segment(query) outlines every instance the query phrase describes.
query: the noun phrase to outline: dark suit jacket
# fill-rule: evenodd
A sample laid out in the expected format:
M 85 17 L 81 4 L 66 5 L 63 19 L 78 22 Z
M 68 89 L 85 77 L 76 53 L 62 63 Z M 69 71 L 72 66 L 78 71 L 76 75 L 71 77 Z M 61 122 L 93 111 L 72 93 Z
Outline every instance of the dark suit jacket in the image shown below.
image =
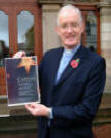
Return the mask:
M 82 46 L 81 45 L 77 52 L 73 57 L 71 61 L 75 59 L 80 59 L 79 65 L 75 68 L 74 68 L 69 64 L 68 66 L 63 73 L 61 78 L 57 85 L 55 82 L 57 72 L 59 65 L 60 60 L 63 52 L 63 47 L 51 50 L 45 54 L 41 63 L 40 67 L 40 71 L 39 75 L 40 77 L 41 99 L 41 103 L 49 107 L 52 107 L 53 111 L 53 119 L 51 119 L 50 124 L 50 138 L 91 138 L 93 137 L 92 130 L 92 122 L 95 116 L 99 106 L 104 88 L 106 75 L 105 66 L 105 60 L 101 57 Z M 38 128 L 39 138 L 46 138 L 48 119 L 44 117 L 40 117 L 39 120 L 39 126 Z

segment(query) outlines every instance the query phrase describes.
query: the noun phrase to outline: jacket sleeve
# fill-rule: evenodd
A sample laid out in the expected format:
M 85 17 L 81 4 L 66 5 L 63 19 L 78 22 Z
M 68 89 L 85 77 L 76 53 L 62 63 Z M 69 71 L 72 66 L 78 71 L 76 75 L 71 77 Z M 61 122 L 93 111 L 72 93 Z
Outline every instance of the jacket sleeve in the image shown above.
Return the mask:
M 99 106 L 104 89 L 106 77 L 106 68 L 105 61 L 102 57 L 97 64 L 91 69 L 94 70 L 90 72 L 87 84 L 85 88 L 84 95 L 83 94 L 82 101 L 77 105 L 71 105 L 57 106 L 53 107 L 53 118 L 56 119 L 64 119 L 74 121 L 83 121 L 92 120 L 96 114 L 97 111 Z

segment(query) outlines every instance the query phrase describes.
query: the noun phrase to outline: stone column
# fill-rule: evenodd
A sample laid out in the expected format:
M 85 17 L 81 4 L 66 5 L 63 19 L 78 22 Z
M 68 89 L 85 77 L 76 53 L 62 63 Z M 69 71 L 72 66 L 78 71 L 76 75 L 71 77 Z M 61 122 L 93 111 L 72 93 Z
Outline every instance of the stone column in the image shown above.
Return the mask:
M 103 2 L 102 4 L 101 2 L 101 8 L 100 6 L 101 10 L 100 12 L 101 14 L 101 43 L 102 55 L 104 56 L 106 60 L 107 76 L 106 83 L 105 92 L 106 92 L 110 93 L 111 91 L 111 4 L 107 2 Z
M 43 29 L 43 52 L 47 51 L 48 49 L 53 48 L 60 46 L 60 42 L 59 38 L 56 33 L 55 31 L 56 23 L 56 19 L 58 11 L 60 8 L 61 7 L 57 4 L 50 4 L 46 5 L 48 4 L 43 4 L 42 7 L 42 11 L 43 9 L 42 13 L 43 13 L 42 17 Z

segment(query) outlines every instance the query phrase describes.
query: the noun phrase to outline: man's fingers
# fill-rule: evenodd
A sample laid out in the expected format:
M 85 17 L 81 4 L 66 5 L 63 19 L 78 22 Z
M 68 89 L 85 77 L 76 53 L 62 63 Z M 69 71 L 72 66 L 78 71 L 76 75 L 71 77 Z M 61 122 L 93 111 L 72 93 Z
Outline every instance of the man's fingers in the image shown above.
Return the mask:
M 20 51 L 18 52 L 15 54 L 14 54 L 13 58 L 19 58 L 27 56 L 26 55 L 24 51 Z
M 30 104 L 26 104 L 25 107 L 30 113 L 33 113 L 33 109 L 31 105 Z
M 32 115 L 37 116 L 39 110 L 36 106 L 35 108 L 35 104 L 26 104 L 25 107 Z

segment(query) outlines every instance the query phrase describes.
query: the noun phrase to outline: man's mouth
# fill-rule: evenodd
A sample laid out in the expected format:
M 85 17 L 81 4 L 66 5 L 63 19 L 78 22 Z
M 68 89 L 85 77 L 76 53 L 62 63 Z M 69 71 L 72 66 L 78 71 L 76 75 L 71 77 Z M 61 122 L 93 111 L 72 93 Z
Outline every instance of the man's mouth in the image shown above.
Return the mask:
M 69 36 L 71 37 L 66 37 L 67 40 L 74 40 L 74 36 Z

